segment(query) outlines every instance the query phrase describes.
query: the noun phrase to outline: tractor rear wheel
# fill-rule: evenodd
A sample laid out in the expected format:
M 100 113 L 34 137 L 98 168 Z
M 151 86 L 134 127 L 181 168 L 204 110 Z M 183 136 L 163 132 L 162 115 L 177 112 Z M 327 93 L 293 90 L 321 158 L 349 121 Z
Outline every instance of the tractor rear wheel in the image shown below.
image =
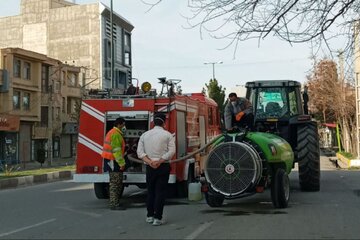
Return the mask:
M 214 190 L 209 189 L 206 193 L 205 191 L 205 197 L 207 204 L 211 207 L 221 207 L 224 201 L 224 196 L 220 194 L 213 191 Z
M 278 168 L 272 178 L 271 185 L 271 197 L 273 205 L 276 208 L 285 208 L 288 206 L 288 202 L 290 197 L 290 185 L 289 178 L 287 174 L 284 169 L 280 168 Z
M 316 123 L 313 122 L 305 125 L 299 125 L 297 131 L 297 158 L 299 170 L 299 179 L 300 187 L 302 191 L 320 191 L 320 157 L 319 140 L 318 136 Z

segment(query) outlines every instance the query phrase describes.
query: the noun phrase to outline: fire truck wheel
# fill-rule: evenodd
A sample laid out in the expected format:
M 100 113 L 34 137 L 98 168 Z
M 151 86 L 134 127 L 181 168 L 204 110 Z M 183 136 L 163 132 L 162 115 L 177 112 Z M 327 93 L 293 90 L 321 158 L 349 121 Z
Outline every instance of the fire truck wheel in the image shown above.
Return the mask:
M 176 198 L 177 194 L 177 183 L 172 183 L 167 185 L 166 197 L 169 198 Z
M 137 184 L 136 186 L 141 189 L 146 189 L 147 188 L 146 183 L 144 184 Z
M 94 183 L 94 188 L 95 194 L 98 199 L 109 199 L 109 183 Z
M 187 180 L 182 181 L 177 183 L 177 197 L 181 198 L 185 198 L 188 197 L 188 192 L 189 184 L 195 181 L 194 165 L 193 163 L 189 165 L 188 173 L 188 177 Z

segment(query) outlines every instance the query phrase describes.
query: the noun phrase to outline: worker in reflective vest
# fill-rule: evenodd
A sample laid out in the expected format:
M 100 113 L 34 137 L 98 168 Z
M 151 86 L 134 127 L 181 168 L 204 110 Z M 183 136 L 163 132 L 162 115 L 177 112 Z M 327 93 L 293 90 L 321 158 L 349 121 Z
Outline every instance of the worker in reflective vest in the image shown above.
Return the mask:
M 110 210 L 125 210 L 125 207 L 120 204 L 120 198 L 123 191 L 123 172 L 125 169 L 125 161 L 124 157 L 125 143 L 123 136 L 126 130 L 125 124 L 125 120 L 122 118 L 117 118 L 114 123 L 114 127 L 107 133 L 104 142 L 102 156 L 106 162 L 108 162 L 110 168 L 109 171 L 109 176 L 110 180 L 109 185 Z

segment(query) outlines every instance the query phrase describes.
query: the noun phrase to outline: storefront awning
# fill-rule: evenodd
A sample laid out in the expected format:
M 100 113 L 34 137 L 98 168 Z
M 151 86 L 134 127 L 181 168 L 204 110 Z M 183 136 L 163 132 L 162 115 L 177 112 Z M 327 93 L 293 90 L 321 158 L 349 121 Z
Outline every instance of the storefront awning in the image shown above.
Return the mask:
M 324 123 L 321 125 L 326 126 L 332 128 L 336 128 L 336 123 Z
M 2 114 L 1 116 L 0 114 L 0 131 L 12 131 L 17 132 L 19 131 L 20 123 L 20 118 L 19 116 L 9 115 Z

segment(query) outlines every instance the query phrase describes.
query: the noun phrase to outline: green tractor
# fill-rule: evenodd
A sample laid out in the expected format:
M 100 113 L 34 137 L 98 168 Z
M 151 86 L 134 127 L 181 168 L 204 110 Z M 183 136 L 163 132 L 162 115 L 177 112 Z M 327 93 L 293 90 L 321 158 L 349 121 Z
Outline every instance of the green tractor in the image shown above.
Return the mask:
M 254 117 L 254 131 L 250 132 L 246 128 L 234 133 L 226 133 L 214 143 L 205 165 L 205 177 L 207 189 L 205 195 L 208 205 L 212 207 L 220 207 L 225 199 L 232 199 L 247 196 L 271 187 L 271 196 L 274 207 L 279 208 L 287 207 L 290 195 L 290 188 L 288 175 L 298 162 L 299 180 L 301 191 L 320 191 L 320 157 L 317 124 L 312 121 L 307 109 L 308 98 L 306 91 L 301 97 L 301 83 L 294 81 L 276 81 L 256 81 L 246 83 L 247 92 L 246 97 L 253 103 Z

